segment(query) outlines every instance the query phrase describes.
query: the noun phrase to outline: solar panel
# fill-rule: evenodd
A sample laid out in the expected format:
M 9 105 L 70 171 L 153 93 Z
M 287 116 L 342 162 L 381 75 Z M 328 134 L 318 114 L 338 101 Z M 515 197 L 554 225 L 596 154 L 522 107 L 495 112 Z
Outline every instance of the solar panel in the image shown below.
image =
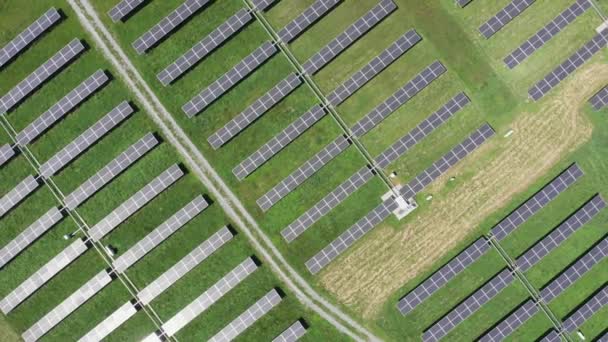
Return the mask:
M 91 330 L 85 335 L 78 340 L 78 342 L 99 342 L 108 335 L 119 327 L 137 313 L 137 309 L 135 307 L 131 302 L 127 302 L 97 325 L 96 327 Z
M 198 265 L 221 247 L 232 239 L 233 235 L 227 227 L 223 227 L 206 240 L 157 278 L 149 284 L 137 294 L 138 299 L 143 305 L 147 305 L 155 298 L 176 282 L 191 270 Z
M 561 342 L 562 340 L 559 334 L 556 330 L 552 329 L 550 329 L 552 330 L 539 341 L 544 342 Z
M 244 160 L 231 171 L 240 181 L 246 177 L 271 158 L 303 133 L 327 114 L 321 105 L 315 105 L 308 111 L 302 115 L 261 147 Z
M 114 260 L 112 264 L 117 272 L 121 273 L 134 264 L 161 243 L 208 207 L 208 204 L 203 197 L 199 195 L 185 206 L 147 235 L 123 254 Z
M 571 333 L 573 332 L 598 311 L 608 304 L 608 286 L 604 286 L 600 291 L 595 294 L 589 299 L 573 313 L 567 317 L 564 321 L 563 325 L 566 330 Z
M 79 39 L 74 39 L 28 76 L 0 99 L 0 113 L 9 111 L 34 91 L 63 67 L 76 58 L 85 48 Z
M 172 12 L 132 43 L 132 45 L 138 54 L 143 54 L 161 41 L 171 32 L 197 12 L 210 1 L 208 0 L 186 0 Z
M 108 14 L 115 23 L 122 20 L 129 15 L 135 10 L 141 6 L 147 0 L 122 0 L 109 11 Z
M 59 101 L 41 115 L 24 129 L 16 135 L 16 140 L 19 145 L 24 146 L 32 142 L 50 127 L 81 103 L 88 97 L 103 86 L 110 80 L 103 70 L 99 70 L 84 81 Z
M 527 251 L 521 256 L 517 258 L 516 263 L 519 269 L 523 272 L 527 271 L 545 256 L 558 246 L 577 230 L 596 216 L 606 205 L 600 194 L 596 196 L 575 213 Z
M 352 133 L 359 138 L 364 135 L 372 129 L 392 113 L 407 102 L 440 76 L 448 70 L 438 61 L 436 61 L 424 69 L 388 98 L 384 102 L 377 106 L 364 117 L 354 124 L 351 128 Z
M 366 33 L 373 27 L 397 8 L 392 0 L 381 0 L 378 4 L 326 45 L 318 52 L 307 60 L 303 65 L 304 71 L 310 75 L 313 75 L 326 65 L 352 44 Z
M 487 39 L 494 35 L 497 32 L 522 13 L 526 9 L 536 1 L 534 0 L 513 0 L 505 7 L 498 12 L 495 16 L 491 18 L 486 22 L 479 28 L 480 33 Z
M 406 199 L 411 199 L 420 191 L 455 164 L 472 152 L 490 137 L 494 135 L 494 131 L 489 125 L 485 124 L 467 138 L 460 144 L 453 149 L 407 184 L 400 189 L 400 195 Z
M 36 341 L 46 334 L 63 320 L 111 282 L 112 280 L 111 276 L 104 270 L 99 273 L 48 313 L 23 333 L 22 338 L 27 342 L 32 342 Z
M 271 4 L 275 2 L 275 0 L 252 0 L 256 9 L 260 11 L 263 11 L 267 9 Z
M 15 151 L 9 144 L 5 144 L 5 145 L 0 146 L 0 166 L 1 166 L 9 160 L 15 155 Z
M 184 74 L 200 61 L 213 51 L 253 19 L 253 17 L 247 9 L 241 9 L 196 44 L 188 51 L 167 67 L 158 74 L 157 78 L 165 87 Z
M 77 239 L 70 245 L 39 269 L 4 298 L 0 302 L 0 310 L 6 315 L 36 291 L 68 265 L 87 250 L 87 246 L 81 239 Z
M 281 29 L 277 34 L 281 40 L 283 42 L 287 44 L 296 38 L 311 25 L 318 20 L 342 0 L 317 0 L 309 7 L 297 17 Z
M 425 300 L 433 294 L 470 265 L 476 261 L 490 249 L 490 245 L 484 237 L 481 237 L 451 260 L 404 297 L 398 301 L 397 307 L 402 315 L 406 315 L 414 309 Z
M 178 165 L 174 164 L 133 195 L 100 221 L 96 225 L 89 229 L 89 235 L 93 241 L 98 241 L 114 229 L 124 221 L 162 192 L 184 175 L 184 173 Z
M 446 335 L 455 327 L 475 312 L 511 283 L 514 279 L 512 272 L 508 269 L 504 269 L 470 296 L 441 319 L 434 324 L 422 334 L 423 341 L 438 341 Z
M 226 143 L 264 114 L 271 108 L 283 99 L 302 84 L 302 80 L 294 73 L 291 73 L 285 78 L 234 118 L 208 138 L 208 142 L 216 150 Z
M 279 50 L 271 41 L 267 41 L 243 59 L 230 70 L 211 84 L 188 102 L 182 106 L 182 109 L 189 118 L 193 117 L 219 98 L 239 82 L 241 81 L 275 54 Z
M 234 339 L 281 302 L 282 298 L 276 289 L 273 289 L 265 295 L 229 324 L 210 339 L 209 342 L 226 342 Z
M 479 340 L 481 342 L 485 342 L 502 341 L 516 330 L 539 311 L 539 306 L 531 298 L 522 305 L 498 324 L 498 325 L 482 336 Z
M 52 157 L 40 166 L 40 173 L 44 178 L 48 178 L 54 175 L 60 170 L 76 159 L 79 155 L 88 149 L 105 135 L 133 113 L 134 109 L 125 101 L 116 107 L 58 152 Z
M 505 56 L 504 62 L 508 68 L 512 69 L 523 62 L 527 58 L 549 41 L 564 29 L 578 17 L 591 7 L 591 4 L 589 0 L 577 0 L 546 25 L 538 31 L 506 57 Z
M 88 199 L 134 163 L 149 151 L 155 147 L 159 142 L 153 133 L 149 133 L 132 145 L 83 183 L 80 186 L 65 197 L 64 201 L 68 209 L 73 210 Z
M 608 86 L 606 87 L 605 87 L 592 97 L 589 101 L 590 105 L 597 111 L 603 108 L 608 105 Z M 0 161 L 0 165 L 2 164 Z
M 0 69 L 4 66 L 51 27 L 61 19 L 61 15 L 55 8 L 51 8 L 23 31 L 15 38 L 6 45 L 0 49 Z
M 25 249 L 38 238 L 52 227 L 63 218 L 63 215 L 59 209 L 54 207 L 29 226 L 14 239 L 2 248 L 0 250 L 0 269 Z
M 491 230 L 490 235 L 494 237 L 499 241 L 505 238 L 520 225 L 527 221 L 530 217 L 534 215 L 564 191 L 578 179 L 583 176 L 583 172 L 575 163 L 567 169 L 549 183 L 495 226 Z
M 299 340 L 306 332 L 306 328 L 299 319 L 298 321 L 295 322 L 278 336 L 271 341 L 274 342 L 294 342 Z
M 606 46 L 608 42 L 608 30 L 604 30 L 596 35 L 587 43 L 542 79 L 529 89 L 528 93 L 531 98 L 536 101 L 540 99 L 569 75 L 576 70 L 588 60 L 602 48 Z
M 457 5 L 461 7 L 462 8 L 463 8 L 469 4 L 469 3 L 473 1 L 471 0 L 456 0 Z
M 0 200 L 0 218 L 1 218 L 19 203 L 23 200 L 35 190 L 40 186 L 40 185 L 34 176 L 30 175 L 22 181 L 4 196 Z

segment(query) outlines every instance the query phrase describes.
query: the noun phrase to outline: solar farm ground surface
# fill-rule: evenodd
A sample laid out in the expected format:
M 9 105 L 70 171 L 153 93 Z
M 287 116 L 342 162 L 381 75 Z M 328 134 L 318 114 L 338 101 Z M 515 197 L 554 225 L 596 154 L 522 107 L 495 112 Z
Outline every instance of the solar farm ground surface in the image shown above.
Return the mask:
M 159 131 L 120 80 L 113 78 L 107 86 L 86 101 L 28 147 L 33 157 L 42 163 L 90 126 L 123 100 L 133 101 L 136 112 L 51 179 L 64 194 L 69 193 L 128 147 L 149 132 L 156 132 L 162 142 L 76 210 L 88 225 L 92 226 L 138 190 L 171 165 L 181 162 L 176 152 L 162 137 Z M 109 64 L 95 48 L 66 2 L 45 0 L 22 6 L 16 1 L 1 1 L 2 15 L 0 46 L 14 37 L 24 25 L 52 6 L 62 9 L 65 17 L 59 24 L 0 72 L 0 93 L 4 94 L 57 50 L 75 37 L 85 40 L 90 47 L 80 58 L 42 87 L 14 110 L 6 114 L 6 119 L 15 131 L 19 131 L 96 70 L 103 69 L 116 76 Z M 252 340 L 271 340 L 296 320 L 303 317 L 315 329 L 305 335 L 311 340 L 346 340 L 327 323 L 304 308 L 273 274 L 262 259 L 262 266 L 240 285 L 175 336 L 181 340 L 201 340 L 211 337 L 256 300 L 275 286 L 282 288 L 287 294 L 280 305 L 240 336 Z M 0 340 L 14 341 L 14 332 L 20 334 L 96 274 L 108 266 L 97 251 L 90 249 L 0 321 Z M 125 272 L 136 288 L 141 289 L 210 236 L 230 221 L 211 196 L 209 207 Z M 232 240 L 153 301 L 150 306 L 162 321 L 166 321 L 247 257 L 256 254 L 244 235 L 238 233 Z M 210 195 L 194 175 L 188 173 L 100 241 L 104 245 L 112 245 L 121 254 L 198 195 Z M 74 241 L 63 239 L 63 235 L 77 231 L 77 224 L 67 217 L 0 270 L 0 297 L 4 297 L 41 266 Z M 77 340 L 120 306 L 132 298 L 125 285 L 115 280 L 41 339 L 50 341 Z M 49 187 L 42 186 L 0 220 L 0 245 L 4 246 L 26 227 L 50 208 L 59 204 Z M 108 340 L 139 340 L 156 330 L 155 323 L 144 311 L 140 312 L 109 336 Z M 21 153 L 0 169 L 0 198 L 25 177 L 36 172 Z M 11 141 L 3 128 L 0 134 L 0 145 Z

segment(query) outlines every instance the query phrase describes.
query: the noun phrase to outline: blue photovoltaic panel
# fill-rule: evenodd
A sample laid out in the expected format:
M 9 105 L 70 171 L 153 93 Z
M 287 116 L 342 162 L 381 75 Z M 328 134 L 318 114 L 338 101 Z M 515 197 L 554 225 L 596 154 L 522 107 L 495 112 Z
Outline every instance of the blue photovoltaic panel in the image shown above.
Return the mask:
M 608 304 L 608 286 L 604 286 L 603 288 L 586 301 L 583 305 L 578 308 L 564 320 L 563 325 L 566 330 L 571 333 L 573 332 L 592 316 Z
M 303 32 L 311 25 L 318 20 L 342 0 L 317 0 L 301 14 L 281 29 L 277 34 L 284 43 L 289 43 Z
M 252 0 L 256 9 L 260 11 L 264 11 L 265 10 L 277 0 Z
M 485 334 L 478 340 L 481 342 L 487 342 L 502 341 L 516 330 L 539 311 L 539 306 L 533 299 L 529 299 L 516 310 L 504 319 L 495 327 Z
M 2 166 L 3 165 L 15 155 L 15 150 L 9 144 L 5 144 L 5 145 L 0 146 L 0 166 Z
M 593 96 L 589 101 L 589 102 L 596 111 L 600 110 L 608 105 L 608 86 L 606 87 L 605 87 Z
M 536 1 L 534 0 L 512 0 L 507 6 L 500 10 L 497 14 L 482 25 L 479 29 L 480 32 L 486 39 L 492 36 L 519 15 L 532 4 Z
M 147 0 L 121 0 L 118 4 L 113 7 L 108 13 L 108 14 L 114 22 L 118 22 L 118 21 L 122 20 L 143 4 Z
M 299 319 L 298 320 L 285 330 L 278 336 L 271 341 L 274 342 L 294 342 L 300 339 L 306 332 L 306 328 Z

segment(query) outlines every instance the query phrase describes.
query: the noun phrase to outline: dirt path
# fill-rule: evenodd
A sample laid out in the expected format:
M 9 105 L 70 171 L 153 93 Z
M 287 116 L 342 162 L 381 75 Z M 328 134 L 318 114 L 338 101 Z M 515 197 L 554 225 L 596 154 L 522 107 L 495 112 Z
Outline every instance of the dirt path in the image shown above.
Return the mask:
M 404 284 L 433 265 L 433 263 L 461 241 L 491 213 L 505 206 L 514 195 L 523 191 L 555 165 L 562 158 L 590 139 L 592 132 L 592 126 L 588 119 L 580 113 L 580 106 L 600 85 L 608 82 L 608 65 L 594 64 L 583 69 L 546 103 L 538 113 L 521 113 L 511 127 L 517 132 L 509 139 L 497 137 L 432 185 L 429 192 L 437 194 L 446 182 L 447 177 L 476 173 L 471 179 L 458 185 L 445 196 L 436 196 L 430 208 L 422 213 L 411 223 L 397 230 L 393 227 L 379 227 L 347 256 L 331 264 L 321 276 L 321 283 L 342 302 L 360 313 L 366 318 L 373 318 L 389 297 Z

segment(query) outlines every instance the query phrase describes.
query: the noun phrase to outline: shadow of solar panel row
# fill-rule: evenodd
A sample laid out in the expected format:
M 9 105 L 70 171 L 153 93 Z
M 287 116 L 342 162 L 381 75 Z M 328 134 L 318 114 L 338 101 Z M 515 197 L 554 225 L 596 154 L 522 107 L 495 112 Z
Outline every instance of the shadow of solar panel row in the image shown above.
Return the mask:
M 194 200 L 190 202 L 185 206 L 147 235 L 123 254 L 114 260 L 112 264 L 114 268 L 117 272 L 122 273 L 142 258 L 153 249 L 159 245 L 165 240 L 208 207 L 208 204 L 202 196 L 197 196 Z
M 433 294 L 470 265 L 476 261 L 490 249 L 488 241 L 483 237 L 481 237 L 450 261 L 442 267 L 398 302 L 397 307 L 401 314 L 405 315 L 409 313 L 421 303 Z
M 47 161 L 40 166 L 40 173 L 44 178 L 48 178 L 52 176 L 75 159 L 100 139 L 112 129 L 132 114 L 134 110 L 126 100 L 116 107 L 85 131 Z
M 131 44 L 139 55 L 143 54 L 148 50 L 157 44 L 176 28 L 187 20 L 209 2 L 209 0 L 187 0 L 178 7 L 154 26 L 138 38 Z
M 149 151 L 155 147 L 159 142 L 153 134 L 149 133 L 132 145 L 83 183 L 80 186 L 65 197 L 64 202 L 69 210 L 73 210 L 88 199 L 138 160 Z
M 136 307 L 130 302 L 124 304 L 101 322 L 84 336 L 79 339 L 78 342 L 99 342 L 123 324 L 138 312 Z
M 556 278 L 547 285 L 541 291 L 541 297 L 545 303 L 548 303 L 572 284 L 581 277 L 597 263 L 603 259 L 606 255 L 608 250 L 608 239 L 605 239 L 582 256 L 577 262 L 567 268 Z M 530 299 L 508 316 L 492 329 L 481 337 L 479 341 L 486 342 L 490 342 L 504 339 L 510 335 L 526 322 L 530 318 L 535 315 L 539 308 L 537 303 Z
M 229 324 L 210 339 L 209 342 L 226 342 L 231 341 L 251 326 L 258 320 L 268 313 L 271 309 L 278 305 L 282 300 L 281 296 L 276 289 L 273 289 L 265 295 Z
M 342 0 L 317 0 L 309 7 L 297 17 L 281 29 L 277 34 L 281 41 L 287 44 L 297 37 L 311 25 L 318 20 Z
M 114 22 L 118 22 L 122 20 L 129 15 L 136 9 L 142 5 L 146 0 L 122 0 L 109 11 L 108 14 Z
M 376 107 L 360 120 L 351 127 L 351 131 L 355 136 L 360 137 L 367 133 L 397 109 L 403 105 L 425 88 L 440 76 L 448 70 L 438 61 L 436 61 L 425 68 L 401 88 L 394 93 L 382 103 Z
M 471 0 L 456 0 L 457 5 L 462 8 L 463 8 L 469 4 L 469 3 L 473 1 Z
M 316 105 L 297 119 L 243 161 L 232 170 L 233 173 L 240 181 L 246 177 L 284 148 L 327 114 L 323 107 Z
M 22 334 L 22 338 L 27 342 L 32 342 L 36 341 L 51 330 L 63 320 L 111 282 L 111 276 L 105 270 L 100 272 L 53 309 L 44 316 Z
M 423 341 L 438 341 L 446 335 L 455 327 L 475 312 L 510 284 L 515 279 L 510 269 L 504 269 L 452 310 L 440 320 L 423 333 Z
M 0 302 L 0 308 L 5 315 L 10 312 L 57 274 L 66 267 L 87 250 L 87 245 L 81 239 L 77 239 L 71 244 L 35 272 L 4 298 Z
M 542 79 L 529 89 L 528 93 L 531 98 L 536 101 L 540 99 L 563 80 L 581 66 L 604 47 L 608 44 L 608 30 L 605 30 L 596 35 L 587 43 Z
M 29 195 L 41 185 L 34 176 L 30 175 L 22 181 L 4 196 L 0 200 L 0 218 L 1 218 L 19 203 Z
M 485 124 L 461 143 L 424 171 L 413 180 L 400 189 L 400 194 L 406 199 L 411 199 L 420 191 L 455 164 L 472 152 L 489 138 L 495 134 L 494 130 L 489 125 Z
M 98 223 L 89 230 L 89 235 L 93 241 L 98 241 L 154 198 L 184 175 L 184 173 L 177 164 L 170 167 L 115 209 Z
M 386 49 L 373 59 L 366 65 L 330 93 L 327 97 L 328 101 L 334 106 L 338 106 L 340 104 L 385 69 L 422 39 L 414 30 L 410 30 L 398 39 Z
M 513 0 L 505 7 L 499 11 L 496 15 L 480 26 L 479 30 L 482 35 L 487 39 L 494 35 L 497 32 L 518 16 L 526 9 L 536 1 L 534 0 Z
M 564 321 L 563 325 L 566 330 L 571 333 L 573 332 L 597 312 L 607 305 L 608 305 L 608 286 L 604 286 L 603 288 L 589 299 L 580 307 L 576 311 L 570 315 Z
M 78 39 L 74 39 L 28 76 L 0 99 L 0 113 L 7 112 L 27 97 L 31 93 L 63 67 L 76 58 L 85 48 L 83 44 Z
M 608 86 L 606 87 L 605 87 L 592 97 L 589 101 L 589 102 L 593 108 L 597 111 L 607 106 L 608 104 Z M 0 161 L 0 165 L 2 164 Z M 1 161 L 1 156 L 0 159 Z
M 51 8 L 6 45 L 0 49 L 0 68 L 1 68 L 14 58 L 28 46 L 61 19 L 61 15 L 55 8 Z
M 29 226 L 14 239 L 11 241 L 0 250 L 0 269 L 24 250 L 32 243 L 41 236 L 63 218 L 63 215 L 59 209 L 54 207 Z
M 211 84 L 188 102 L 182 106 L 182 109 L 187 116 L 191 118 L 203 110 L 209 105 L 220 97 L 226 92 L 249 75 L 253 71 L 260 66 L 271 57 L 279 51 L 272 42 L 267 41 L 242 60 L 230 70 Z
M 540 241 L 538 242 L 521 256 L 516 259 L 516 264 L 521 271 L 525 272 L 533 266 L 545 256 L 547 255 L 569 237 L 578 229 L 595 217 L 606 205 L 600 195 L 596 195 L 593 199 L 586 204 L 573 215 L 571 216 Z
M 318 52 L 307 60 L 303 65 L 304 71 L 310 75 L 314 74 L 336 57 L 343 51 L 361 37 L 373 27 L 397 8 L 392 0 L 381 0 L 378 4 L 350 26 L 346 30 L 331 41 Z
M 16 140 L 19 145 L 23 146 L 32 142 L 50 127 L 81 103 L 88 97 L 103 86 L 110 80 L 103 70 L 99 70 L 84 81 L 59 101 L 41 115 L 33 122 L 16 135 Z
M 227 227 L 223 227 L 193 250 L 143 289 L 137 294 L 138 300 L 144 305 L 148 304 L 162 293 L 173 284 L 206 259 L 212 254 L 232 239 L 233 235 Z
M 299 319 L 298 321 L 295 322 L 278 336 L 271 341 L 274 342 L 294 342 L 299 340 L 306 332 L 306 328 Z
M 214 149 L 218 149 L 246 128 L 254 121 L 260 117 L 294 90 L 302 84 L 302 80 L 293 72 L 258 99 L 225 125 L 208 138 L 208 141 Z
M 518 227 L 543 208 L 571 185 L 583 175 L 583 171 L 575 163 L 567 169 L 549 183 L 495 226 L 490 230 L 490 235 L 494 237 L 499 241 L 505 238 Z
M 15 150 L 9 145 L 11 144 L 7 144 L 0 146 L 0 166 L 4 165 L 4 164 L 14 156 L 15 156 Z
M 504 59 L 504 62 L 508 68 L 512 69 L 521 63 L 554 37 L 588 9 L 592 6 L 589 0 L 578 0 L 563 11 L 555 18 L 526 41 L 523 43 Z
M 254 5 L 257 10 L 262 11 L 266 10 L 267 8 L 275 2 L 275 0 L 252 0 L 252 1 Z
M 157 78 L 165 87 L 184 74 L 197 63 L 204 58 L 253 19 L 253 17 L 247 9 L 241 9 L 210 33 L 174 62 L 158 73 Z

